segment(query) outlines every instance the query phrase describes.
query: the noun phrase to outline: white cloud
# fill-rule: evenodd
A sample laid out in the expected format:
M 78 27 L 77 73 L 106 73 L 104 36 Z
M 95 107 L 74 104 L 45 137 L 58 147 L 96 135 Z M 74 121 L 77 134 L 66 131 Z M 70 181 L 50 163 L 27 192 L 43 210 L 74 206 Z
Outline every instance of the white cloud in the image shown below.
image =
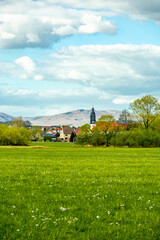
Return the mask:
M 65 91 L 60 89 L 58 90 L 43 90 L 21 89 L 17 89 L 9 88 L 11 89 L 1 88 L 0 91 L 0 112 L 9 113 L 15 115 L 31 116 L 42 115 L 49 115 L 78 109 L 83 108 L 91 108 L 94 100 L 99 98 L 101 95 L 106 95 L 106 92 L 100 91 L 95 88 L 88 88 L 66 89 Z M 96 100 L 96 104 L 100 106 L 100 110 L 102 108 L 100 100 Z M 112 97 L 108 95 L 108 99 Z M 81 101 L 78 100 L 81 99 Z
M 121 96 L 119 97 L 118 97 L 112 100 L 114 101 L 111 101 L 115 104 L 124 105 L 124 104 L 128 104 L 128 105 L 133 102 L 136 98 L 135 96 L 135 98 L 128 96 Z
M 145 1 L 135 0 L 114 0 L 110 1 L 106 0 L 98 0 L 100 1 L 94 0 L 86 0 L 88 1 L 82 0 L 62 0 L 61 3 L 62 4 L 69 7 L 81 8 L 90 9 L 97 9 L 105 11 L 109 11 L 116 14 L 127 15 L 136 19 L 147 20 L 151 20 L 156 22 L 160 24 L 160 1 L 158 0 L 149 0 Z M 57 4 L 60 2 L 57 0 L 46 0 L 51 4 Z
M 125 45 L 120 44 L 116 45 L 86 45 L 78 47 L 76 46 L 72 46 L 59 50 L 54 54 L 50 54 L 48 59 L 39 61 L 30 58 L 26 56 L 16 59 L 14 63 L 0 62 L 0 72 L 1 76 L 5 75 L 5 76 L 14 78 L 25 79 L 31 79 L 39 81 L 49 81 L 65 83 L 79 84 L 83 87 L 90 87 L 105 91 L 110 94 L 124 95 L 134 95 L 144 93 L 154 93 L 160 86 L 159 78 L 160 74 L 160 47 L 153 45 Z M 106 97 L 104 94 L 103 96 L 104 100 Z M 52 85 L 56 87 L 56 84 Z
M 110 93 L 124 94 L 128 93 L 132 95 L 136 93 L 141 93 L 145 91 L 152 91 L 156 90 L 159 85 L 159 79 L 160 71 L 159 67 L 160 61 L 160 47 L 152 45 L 123 45 L 119 44 L 117 45 L 88 45 L 79 47 L 71 46 L 67 48 L 63 48 L 55 54 L 52 55 L 53 59 L 49 62 L 47 68 L 42 71 L 46 73 L 45 79 L 53 79 L 68 82 L 78 83 L 82 85 L 93 87 L 100 89 L 104 89 Z
M 7 40 L 7 39 L 11 39 L 15 38 L 15 34 L 10 33 L 6 32 L 1 32 L 1 38 Z
M 114 23 L 110 21 L 103 21 L 101 16 L 97 16 L 90 14 L 91 15 L 85 14 L 84 15 L 82 18 L 82 23 L 84 24 L 79 27 L 79 32 L 83 34 L 83 33 L 88 34 L 86 33 L 92 34 L 98 32 L 111 34 L 111 35 L 115 33 L 116 29 L 116 27 L 114 27 Z
M 14 48 L 35 47 L 39 47 L 44 48 L 49 47 L 56 42 L 62 38 L 75 34 L 85 34 L 100 33 L 115 34 L 117 29 L 113 21 L 107 20 L 107 13 L 99 11 L 85 10 L 75 9 L 71 7 L 67 8 L 62 4 L 50 3 L 46 1 L 22 1 L 17 0 L 13 1 L 2 1 L 0 9 L 0 48 Z
M 15 63 L 23 68 L 26 72 L 31 73 L 35 71 L 35 64 L 32 59 L 27 56 L 24 56 L 15 60 Z
M 34 78 L 34 80 L 41 81 L 39 80 L 43 80 L 43 76 L 41 75 L 36 75 Z
M 72 0 L 68 1 L 64 0 L 60 1 L 56 0 L 47 0 L 45 1 L 41 0 L 35 1 L 29 0 L 25 1 L 17 0 L 9 0 L 5 1 L 1 1 L 0 12 L 0 48 L 15 48 L 36 47 L 47 48 L 62 38 L 76 34 L 91 34 L 96 33 L 115 34 L 117 30 L 115 23 L 108 18 L 118 15 L 125 16 L 127 15 L 132 18 L 142 20 L 150 20 L 160 24 L 160 0 L 154 0 L 141 1 L 137 0 L 111 0 L 113 1 L 95 0 Z

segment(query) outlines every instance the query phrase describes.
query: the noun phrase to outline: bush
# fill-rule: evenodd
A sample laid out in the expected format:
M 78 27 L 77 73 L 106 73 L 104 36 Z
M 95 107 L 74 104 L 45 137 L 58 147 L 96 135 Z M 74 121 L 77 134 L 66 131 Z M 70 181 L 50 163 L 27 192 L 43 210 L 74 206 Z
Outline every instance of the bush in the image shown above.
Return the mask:
M 43 137 L 42 138 L 42 133 L 41 129 L 37 127 L 33 127 L 32 131 L 31 129 L 32 137 L 32 141 L 38 141 L 38 142 L 42 141 Z
M 52 137 L 49 135 L 45 135 L 43 138 L 44 142 L 48 141 L 52 142 Z
M 87 133 L 83 133 L 76 136 L 76 143 L 82 145 L 91 145 L 92 143 L 92 133 L 85 132 Z
M 107 140 L 106 138 L 106 134 L 103 132 L 102 132 L 95 128 L 92 132 L 85 132 L 76 136 L 76 143 L 82 145 L 86 145 L 101 146 L 106 145 Z
M 5 125 L 1 126 L 0 127 L 0 145 L 12 145 L 16 146 L 17 145 L 21 146 L 22 145 L 28 145 L 30 140 L 31 140 L 31 134 L 29 130 L 24 128 L 9 127 Z
M 106 134 L 103 132 L 102 132 L 95 128 L 93 131 L 92 137 L 91 140 L 91 144 L 94 146 L 101 146 L 106 145 Z
M 139 130 L 126 131 L 117 133 L 117 135 L 111 139 L 111 144 L 117 146 L 121 146 L 138 147 L 159 147 L 160 145 L 160 133 L 154 130 L 150 129 L 137 129 Z

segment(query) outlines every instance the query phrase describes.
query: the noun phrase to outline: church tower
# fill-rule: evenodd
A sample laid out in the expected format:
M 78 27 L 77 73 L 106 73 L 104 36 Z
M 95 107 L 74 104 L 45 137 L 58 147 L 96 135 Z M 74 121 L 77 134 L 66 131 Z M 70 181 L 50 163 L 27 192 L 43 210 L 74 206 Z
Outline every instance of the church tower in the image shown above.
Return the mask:
M 95 124 L 96 120 L 96 116 L 94 108 L 93 107 L 90 115 L 90 124 Z

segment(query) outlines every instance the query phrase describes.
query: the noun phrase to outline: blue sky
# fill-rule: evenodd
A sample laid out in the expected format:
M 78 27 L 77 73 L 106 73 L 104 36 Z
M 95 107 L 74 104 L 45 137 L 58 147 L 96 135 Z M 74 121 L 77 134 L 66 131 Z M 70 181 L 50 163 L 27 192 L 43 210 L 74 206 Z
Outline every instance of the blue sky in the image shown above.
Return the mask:
M 160 14 L 160 2 L 157 0 L 140 1 L 136 0 L 115 0 L 109 1 L 85 0 L 39 0 L 35 1 L 29 0 L 24 1 L 18 0 L 1 0 L 0 6 L 0 111 L 15 116 L 23 116 L 50 115 L 78 109 L 90 109 L 93 105 L 95 109 L 104 110 L 122 110 L 129 107 L 129 104 L 136 99 L 147 94 L 150 94 L 160 99 Z

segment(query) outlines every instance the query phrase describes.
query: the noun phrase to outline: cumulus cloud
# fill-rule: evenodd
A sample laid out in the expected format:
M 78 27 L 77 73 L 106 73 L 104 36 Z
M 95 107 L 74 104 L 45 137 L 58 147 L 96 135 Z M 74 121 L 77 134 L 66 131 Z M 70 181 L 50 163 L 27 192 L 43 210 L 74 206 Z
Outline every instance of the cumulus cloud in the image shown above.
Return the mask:
M 88 1 L 80 0 L 64 0 L 60 1 L 56 0 L 40 0 L 36 1 L 28 0 L 24 1 L 18 0 L 9 0 L 5 1 L 1 1 L 0 10 L 0 48 L 16 48 L 35 47 L 48 48 L 61 39 L 76 34 L 86 34 L 103 33 L 112 35 L 116 33 L 117 29 L 116 24 L 108 18 L 118 15 L 125 16 L 127 15 L 132 18 L 142 20 L 150 20 L 160 24 L 160 0 L 154 0 L 143 1 L 135 0 L 115 0 L 109 1 L 99 0 L 101 1 L 93 0 L 86 0 Z
M 61 3 L 62 4 L 70 7 L 92 9 L 99 9 L 113 12 L 116 14 L 123 14 L 128 15 L 137 19 L 146 20 L 151 20 L 160 23 L 160 1 L 158 0 L 149 0 L 145 1 L 135 0 L 114 0 L 110 1 L 106 0 L 98 0 L 100 1 L 94 0 L 86 0 L 88 1 L 82 0 L 76 0 L 78 1 L 72 0 L 62 0 Z M 47 0 L 47 2 L 51 4 L 55 4 L 59 2 L 58 0 Z
M 58 41 L 62 38 L 75 34 L 89 34 L 98 33 L 115 34 L 117 28 L 112 20 L 106 19 L 108 16 L 106 12 L 96 11 L 89 10 L 75 9 L 71 7 L 66 8 L 63 4 L 50 3 L 46 1 L 34 1 L 30 0 L 24 1 L 17 0 L 13 1 L 10 0 L 6 1 L 2 1 L 0 8 L 0 48 L 15 48 L 34 47 L 38 47 L 45 48 L 49 47 L 54 43 Z
M 34 80 L 41 81 L 39 80 L 43 80 L 43 76 L 41 75 L 35 75 L 34 78 Z
M 119 96 L 115 98 L 114 98 L 112 102 L 115 104 L 121 105 L 128 104 L 128 105 L 134 101 L 137 97 L 136 95 L 136 97 L 130 96 Z
M 35 68 L 35 64 L 32 59 L 27 56 L 26 56 L 19 58 L 15 60 L 15 63 L 20 66 L 27 72 L 31 73 L 34 72 Z
M 160 47 L 153 45 L 125 45 L 120 44 L 116 45 L 86 45 L 78 47 L 74 46 L 67 47 L 57 51 L 55 54 L 50 54 L 48 59 L 39 61 L 30 58 L 26 56 L 17 59 L 12 63 L 1 62 L 0 67 L 0 71 L 1 75 L 7 74 L 8 77 L 24 79 L 32 79 L 38 81 L 52 81 L 64 83 L 78 84 L 84 87 L 90 87 L 105 91 L 110 94 L 125 95 L 133 95 L 145 93 L 154 93 L 160 86 L 159 78 L 160 74 Z M 101 97 L 105 98 L 104 93 Z
M 46 79 L 53 79 L 67 82 L 78 83 L 86 86 L 95 87 L 98 89 L 105 89 L 106 92 L 117 94 L 139 94 L 143 92 L 154 91 L 159 87 L 159 79 L 160 71 L 159 67 L 160 61 L 160 47 L 152 45 L 123 45 L 119 44 L 117 45 L 90 45 L 78 47 L 72 46 L 60 50 L 55 54 L 52 55 L 53 59 L 48 64 L 47 68 L 42 70 L 46 73 Z

